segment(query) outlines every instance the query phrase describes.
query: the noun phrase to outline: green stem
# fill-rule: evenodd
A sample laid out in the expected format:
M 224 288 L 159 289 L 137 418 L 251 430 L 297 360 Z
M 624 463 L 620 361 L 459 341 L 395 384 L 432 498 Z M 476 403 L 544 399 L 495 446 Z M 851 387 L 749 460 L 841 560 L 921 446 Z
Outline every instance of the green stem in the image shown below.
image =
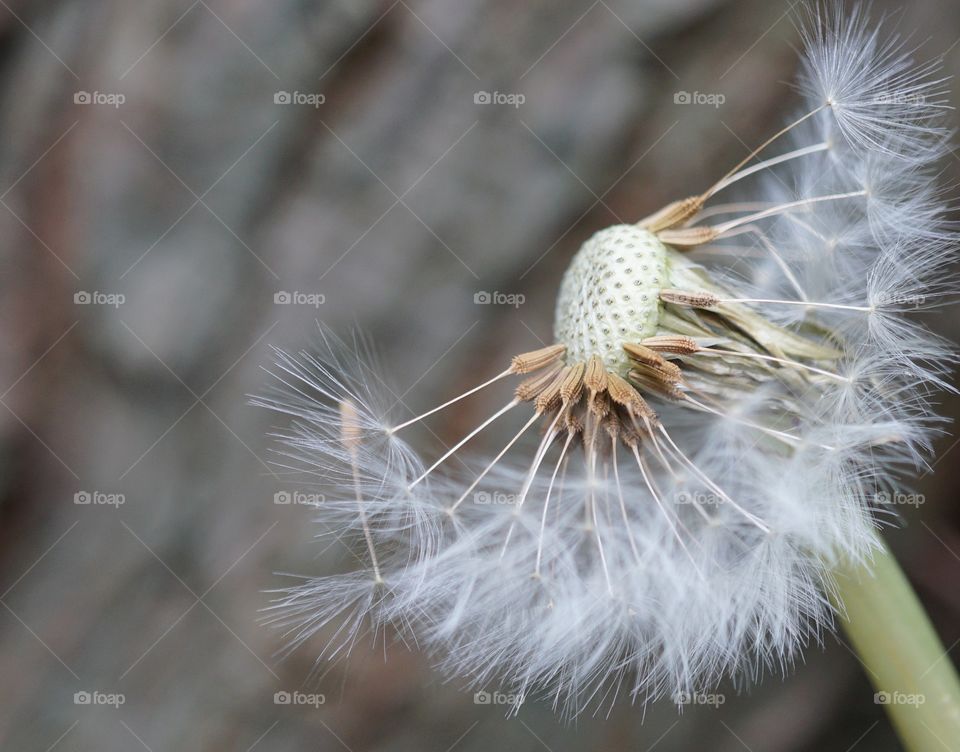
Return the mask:
M 849 637 L 876 691 L 875 702 L 882 704 L 906 749 L 916 752 L 960 750 L 960 683 L 955 669 L 916 595 L 886 544 L 867 565 L 851 565 L 836 572 L 838 605 L 844 630 Z

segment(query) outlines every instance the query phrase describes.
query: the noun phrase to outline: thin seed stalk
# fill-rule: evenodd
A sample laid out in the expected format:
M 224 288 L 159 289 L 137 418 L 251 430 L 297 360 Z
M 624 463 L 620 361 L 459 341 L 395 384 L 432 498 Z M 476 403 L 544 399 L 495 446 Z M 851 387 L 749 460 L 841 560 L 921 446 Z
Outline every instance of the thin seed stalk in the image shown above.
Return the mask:
M 960 681 L 951 659 L 934 629 L 918 598 L 886 544 L 882 544 L 872 561 L 864 565 L 848 565 L 835 572 L 837 587 L 835 603 L 842 614 L 841 623 L 859 657 L 876 692 L 875 701 L 883 706 L 906 749 L 915 752 L 955 749 L 960 742 Z

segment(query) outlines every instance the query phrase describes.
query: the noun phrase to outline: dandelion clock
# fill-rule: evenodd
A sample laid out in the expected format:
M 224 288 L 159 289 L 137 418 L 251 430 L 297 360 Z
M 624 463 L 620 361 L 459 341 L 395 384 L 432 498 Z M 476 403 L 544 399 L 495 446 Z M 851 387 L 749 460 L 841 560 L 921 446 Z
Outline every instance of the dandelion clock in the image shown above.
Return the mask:
M 430 655 L 440 672 L 474 688 L 496 686 L 517 701 L 546 697 L 563 716 L 593 712 L 623 697 L 642 703 L 711 691 L 725 678 L 741 686 L 771 672 L 785 672 L 808 644 L 839 625 L 845 629 L 879 692 L 924 695 L 925 703 L 888 705 L 893 724 L 911 749 L 937 749 L 960 739 L 960 690 L 950 661 L 880 535 L 890 497 L 930 455 L 931 440 L 943 426 L 932 406 L 957 361 L 952 347 L 913 319 L 915 311 L 944 304 L 952 294 L 956 242 L 935 177 L 948 150 L 944 82 L 936 65 L 919 63 L 902 40 L 873 24 L 862 9 L 828 5 L 805 13 L 795 112 L 749 155 L 690 197 L 664 197 L 664 208 L 633 223 L 597 229 L 571 259 L 557 291 L 552 338 L 492 369 L 475 386 L 417 417 L 396 415 L 368 343 L 321 329 L 318 345 L 297 354 L 278 353 L 272 389 L 256 402 L 288 417 L 279 433 L 281 465 L 308 473 L 327 490 L 316 512 L 325 527 L 355 546 L 354 568 L 343 574 L 303 579 L 277 595 L 267 612 L 293 649 L 322 633 L 325 659 L 354 650 L 359 637 L 391 628 Z M 484 390 L 501 394 L 500 406 L 435 455 L 423 455 L 410 441 L 411 429 Z M 485 456 L 472 448 L 485 443 L 495 447 Z

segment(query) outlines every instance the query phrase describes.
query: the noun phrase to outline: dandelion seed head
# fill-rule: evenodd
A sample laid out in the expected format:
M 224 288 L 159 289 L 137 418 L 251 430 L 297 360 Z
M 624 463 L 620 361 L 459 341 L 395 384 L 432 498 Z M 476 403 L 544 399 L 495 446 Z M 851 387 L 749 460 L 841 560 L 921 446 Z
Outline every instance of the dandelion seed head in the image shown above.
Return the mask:
M 293 425 L 279 434 L 283 467 L 305 471 L 331 490 L 318 514 L 351 545 L 359 570 L 308 580 L 283 594 L 270 613 L 298 645 L 333 627 L 326 654 L 340 654 L 365 629 L 396 625 L 449 675 L 516 694 L 518 704 L 539 692 L 567 716 L 608 704 L 622 695 L 641 702 L 710 688 L 724 676 L 752 680 L 767 670 L 782 671 L 832 624 L 831 567 L 841 560 L 868 561 L 884 514 L 875 499 L 925 459 L 941 423 L 931 402 L 956 361 L 955 350 L 911 317 L 956 295 L 956 240 L 935 175 L 945 146 L 937 66 L 914 63 L 903 43 L 870 25 L 862 9 L 829 4 L 808 19 L 799 89 L 806 107 L 745 159 L 694 194 L 637 221 L 599 230 L 573 255 L 557 295 L 553 341 L 517 355 L 470 389 L 417 416 L 399 416 L 366 351 L 323 333 L 317 350 L 278 358 L 278 390 L 260 403 L 285 415 Z M 427 461 L 405 440 L 408 427 L 458 407 L 481 390 L 505 391 L 501 407 Z M 481 433 L 498 448 L 478 454 Z

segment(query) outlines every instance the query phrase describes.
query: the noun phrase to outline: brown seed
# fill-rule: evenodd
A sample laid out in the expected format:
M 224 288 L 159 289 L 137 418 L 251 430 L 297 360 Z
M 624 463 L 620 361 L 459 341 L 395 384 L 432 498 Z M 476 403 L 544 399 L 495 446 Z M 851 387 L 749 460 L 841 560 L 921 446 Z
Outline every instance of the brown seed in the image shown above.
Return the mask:
M 720 233 L 716 229 L 709 227 L 690 227 L 692 228 L 672 229 L 666 229 L 657 233 L 658 239 L 665 244 L 681 248 L 690 248 L 705 244 L 710 242 L 718 237 Z
M 641 221 L 639 226 L 654 233 L 658 233 L 681 224 L 700 211 L 704 203 L 704 196 L 692 196 L 671 203 Z
M 549 386 L 563 368 L 562 364 L 556 363 L 550 368 L 542 373 L 536 375 L 524 380 L 516 387 L 515 392 L 516 398 L 522 401 L 529 401 L 535 399 L 543 390 Z
M 622 346 L 634 362 L 650 367 L 675 381 L 681 380 L 682 376 L 681 370 L 677 365 L 666 360 L 658 353 L 651 349 L 643 345 L 629 343 Z
M 579 399 L 583 389 L 585 365 L 582 361 L 569 367 L 569 371 L 560 386 L 560 394 L 562 401 L 566 404 L 575 404 Z
M 639 416 L 647 414 L 654 414 L 635 388 L 620 376 L 610 373 L 608 377 L 608 393 L 613 401 L 626 408 L 630 415 Z
M 540 393 L 536 398 L 535 403 L 535 409 L 537 413 L 541 414 L 558 405 L 561 401 L 561 388 L 572 369 L 569 365 L 561 369 L 549 384 Z
M 649 371 L 645 373 L 633 368 L 628 374 L 629 380 L 645 391 L 650 391 L 662 394 L 673 399 L 680 400 L 684 398 L 684 394 L 677 386 L 675 382 L 666 380 Z
M 672 289 L 667 288 L 660 291 L 660 297 L 663 302 L 667 303 L 700 308 L 710 308 L 719 304 L 722 300 L 716 295 L 706 291 L 688 291 Z
M 511 371 L 516 374 L 523 374 L 538 370 L 557 360 L 566 351 L 566 346 L 562 344 L 555 344 L 546 347 L 514 356 L 511 361 Z
M 606 390 L 607 380 L 606 370 L 599 356 L 593 355 L 587 363 L 584 376 L 584 383 L 589 392 L 593 395 Z
M 683 377 L 682 372 L 677 365 L 665 360 L 662 366 L 649 365 L 642 363 L 636 363 L 633 370 L 640 373 L 655 379 L 661 380 L 667 383 L 678 385 L 683 382 Z
M 693 338 L 679 335 L 658 335 L 642 340 L 642 344 L 649 348 L 658 352 L 665 352 L 675 354 L 692 354 L 698 352 L 702 349 Z
M 605 389 L 604 391 L 593 394 L 588 402 L 588 408 L 592 414 L 601 419 L 605 417 L 611 410 L 610 399 Z

